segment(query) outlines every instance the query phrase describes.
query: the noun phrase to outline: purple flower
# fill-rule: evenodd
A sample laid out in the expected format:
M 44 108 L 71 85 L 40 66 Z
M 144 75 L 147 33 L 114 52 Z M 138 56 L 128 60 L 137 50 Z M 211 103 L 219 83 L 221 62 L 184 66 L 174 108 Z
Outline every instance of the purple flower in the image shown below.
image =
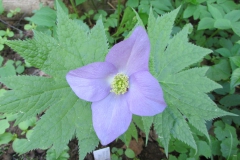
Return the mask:
M 127 130 L 132 120 L 132 114 L 143 116 L 152 116 L 161 112 L 166 108 L 166 104 L 163 98 L 163 92 L 158 82 L 150 73 L 148 67 L 150 48 L 150 43 L 146 31 L 141 27 L 136 27 L 131 36 L 127 39 L 113 46 L 106 57 L 105 62 L 95 62 L 69 72 L 66 77 L 67 81 L 72 89 L 78 97 L 84 100 L 92 102 L 92 107 L 91 105 L 92 112 L 93 126 L 102 144 L 107 145 Z

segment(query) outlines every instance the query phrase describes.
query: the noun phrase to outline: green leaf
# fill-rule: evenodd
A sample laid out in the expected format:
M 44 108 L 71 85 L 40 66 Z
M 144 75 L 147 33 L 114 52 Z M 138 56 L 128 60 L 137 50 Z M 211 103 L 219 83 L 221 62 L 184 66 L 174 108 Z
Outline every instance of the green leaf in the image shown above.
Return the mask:
M 145 116 L 147 117 L 142 117 L 143 125 L 144 127 L 144 131 L 146 135 L 146 141 L 145 145 L 147 145 L 149 134 L 150 128 L 152 125 L 153 121 L 153 117 L 152 116 L 150 117 Z
M 234 70 L 231 76 L 230 88 L 232 89 L 236 86 L 240 84 L 240 68 L 238 68 Z
M 206 18 L 202 18 L 199 22 L 197 30 L 210 29 L 214 28 L 215 19 L 214 21 L 214 19 L 209 17 L 204 17 Z
M 155 73 L 156 72 L 158 72 L 160 63 L 159 62 L 160 56 L 161 58 L 168 43 L 168 41 L 170 37 L 170 32 L 171 34 L 173 24 L 179 10 L 179 8 L 172 12 L 165 15 L 166 16 L 159 17 L 156 19 L 153 14 L 152 10 L 150 10 L 148 22 L 148 34 L 150 39 L 151 47 L 151 55 L 150 59 L 152 60 L 152 68 L 150 65 L 150 70 L 156 69 Z M 150 60 L 150 64 L 151 66 L 151 62 Z M 154 60 L 153 58 L 154 56 Z
M 239 126 L 240 126 L 240 117 L 239 119 L 240 114 L 240 110 L 235 108 L 231 111 L 231 112 L 239 116 L 236 116 L 232 117 L 233 122 Z
M 232 48 L 231 47 L 232 56 L 240 56 L 240 45 L 238 44 L 234 44 Z
M 64 3 L 63 0 L 57 0 L 59 1 L 54 1 L 54 4 L 55 8 L 59 9 L 58 8 L 57 6 L 59 6 L 65 14 L 68 14 L 69 12 L 67 7 Z
M 215 51 L 220 54 L 224 57 L 230 57 L 231 55 L 231 53 L 229 49 L 225 48 L 220 48 L 216 50 Z
M 75 0 L 76 5 L 78 5 L 83 3 L 87 0 Z
M 240 36 L 240 22 L 233 22 L 231 23 L 233 31 L 239 36 Z
M 64 59 L 65 62 L 67 58 L 65 55 L 67 53 L 66 49 L 62 46 L 53 38 L 48 36 L 48 35 L 35 31 L 34 34 L 34 40 L 18 41 L 8 41 L 7 43 L 12 49 L 16 51 L 24 57 L 31 65 L 41 69 L 47 74 L 54 76 L 65 77 L 65 76 L 68 71 L 67 67 L 74 66 L 74 60 L 71 64 L 67 64 L 67 62 L 64 66 L 59 60 Z M 55 59 L 55 63 L 48 62 L 52 60 Z M 45 45 L 47 47 L 41 47 Z M 53 54 L 48 54 L 48 53 L 52 53 Z M 53 55 L 56 54 L 56 56 Z
M 184 11 L 183 14 L 183 18 L 188 18 L 192 16 L 193 14 L 197 9 L 197 5 L 192 5 L 190 3 Z
M 187 154 L 183 153 L 179 155 L 178 160 L 189 160 L 189 158 L 186 158 L 189 156 Z
M 144 130 L 143 122 L 140 116 L 135 115 L 134 114 L 132 118 L 133 120 L 133 122 L 138 126 L 136 127 L 140 128 L 143 132 Z
M 80 113 L 77 118 L 79 118 L 75 121 L 76 131 L 76 136 L 79 142 L 79 150 L 80 160 L 83 160 L 87 154 L 88 153 L 95 149 L 98 145 L 99 144 L 99 140 L 95 133 L 95 132 L 92 125 L 92 116 L 91 112 L 90 103 L 82 102 L 80 103 L 82 103 L 86 105 L 87 106 L 78 107 L 78 110 L 76 110 L 76 113 Z
M 156 18 L 153 15 L 151 11 L 150 12 L 148 27 L 149 36 L 151 44 L 151 52 L 150 69 L 152 74 L 157 78 L 160 83 L 164 93 L 164 98 L 167 104 L 167 108 L 162 113 L 155 116 L 154 119 L 154 126 L 161 142 L 163 145 L 167 154 L 169 143 L 171 136 L 185 143 L 193 148 L 197 151 L 197 146 L 189 126 L 189 123 L 198 129 L 202 133 L 209 138 L 205 123 L 206 120 L 210 120 L 217 117 L 231 114 L 224 111 L 220 110 L 214 102 L 212 102 L 206 93 L 220 87 L 220 86 L 206 77 L 207 68 L 204 67 L 200 68 L 186 69 L 192 64 L 201 61 L 203 57 L 211 52 L 211 50 L 196 46 L 188 42 L 188 35 L 193 26 L 187 25 L 176 35 L 171 38 L 171 31 L 173 26 L 174 18 L 176 17 L 178 8 L 170 13 Z
M 189 149 L 189 147 L 185 144 L 182 142 L 178 140 L 177 139 L 174 143 L 174 150 L 179 153 L 187 153 Z
M 240 18 L 240 10 L 232 10 L 231 12 L 227 13 L 224 17 L 224 19 L 227 19 L 231 21 L 231 22 L 235 22 L 239 20 Z
M 203 5 L 198 5 L 196 10 L 195 11 L 193 15 L 194 20 L 201 19 L 205 17 L 211 17 L 211 14 L 207 11 L 207 7 Z
M 240 68 L 240 56 L 232 56 L 234 57 L 230 57 L 230 61 L 234 63 L 236 66 Z
M 117 26 L 117 20 L 118 19 L 114 18 L 109 17 L 108 19 L 107 17 L 106 24 L 108 24 L 109 27 L 113 27 L 113 28 Z
M 148 14 L 144 13 L 139 13 L 139 15 L 141 19 L 142 20 L 144 25 L 147 25 L 148 21 Z
M 22 122 L 21 123 L 20 122 L 18 126 L 22 131 L 23 129 L 23 131 L 28 129 L 28 127 L 31 127 L 35 125 L 36 123 L 36 118 L 34 117 L 30 119 Z
M 134 158 L 135 157 L 135 153 L 133 152 L 134 151 L 129 148 L 127 148 L 125 152 L 125 155 L 129 158 Z
M 139 0 L 129 0 L 128 2 L 127 0 L 126 6 L 134 8 L 138 6 L 139 2 Z
M 55 149 L 57 157 L 59 156 L 64 149 L 67 144 L 72 137 L 75 131 L 75 126 L 72 124 L 81 123 L 83 122 L 79 121 L 79 117 L 78 113 L 81 113 L 83 107 L 89 107 L 83 104 L 87 102 L 81 102 L 69 88 L 69 92 L 65 92 L 67 96 L 64 97 L 66 98 L 61 98 L 58 103 L 53 104 L 43 116 L 42 116 L 40 121 L 38 121 L 36 127 L 34 127 L 34 130 L 31 137 L 30 137 L 28 141 L 23 142 L 22 145 L 21 151 L 18 152 L 20 153 L 24 153 L 35 148 L 47 148 L 53 144 L 53 148 Z M 40 136 L 44 134 L 44 137 Z M 86 119 L 84 123 L 86 123 Z M 51 139 L 51 141 L 48 140 Z
M 117 154 L 121 156 L 122 154 L 123 156 L 123 149 L 119 148 L 121 149 L 117 149 Z
M 168 153 L 169 143 L 169 142 L 171 138 L 171 130 L 176 120 L 175 119 L 174 115 L 171 110 L 167 107 L 164 111 L 163 113 L 159 114 L 154 117 L 154 127 L 158 135 L 158 138 L 162 143 L 164 147 L 165 151 L 165 153 Z
M 207 128 L 206 127 L 206 121 L 203 119 L 199 117 L 195 116 L 189 116 L 189 123 L 197 129 L 197 132 L 198 130 L 200 134 L 201 133 L 205 135 L 209 141 L 210 143 L 210 139 Z
M 14 135 L 10 134 L 12 133 L 6 132 L 2 134 L 0 134 L 0 145 L 4 144 L 8 144 L 14 137 Z
M 169 160 L 178 160 L 178 158 L 174 157 L 176 156 L 170 155 L 169 156 Z
M 218 63 L 210 67 L 206 74 L 208 78 L 209 78 L 215 81 L 225 80 L 229 78 L 231 74 L 230 75 L 231 70 L 230 65 L 228 61 L 229 60 L 224 59 L 220 59 Z
M 173 114 L 172 117 L 173 115 L 172 119 L 174 119 L 174 124 L 171 126 L 169 127 L 173 128 L 171 129 L 171 133 L 174 138 L 178 139 L 183 142 L 190 146 L 196 150 L 197 150 L 197 148 L 196 144 L 189 127 L 187 123 L 186 122 L 185 118 L 182 116 L 180 112 L 176 110 L 169 107 Z M 182 130 L 184 127 L 184 134 L 182 134 Z M 169 125 L 169 123 L 167 124 Z
M 214 23 L 214 27 L 220 29 L 224 29 L 222 30 L 226 29 L 230 29 L 231 27 L 231 22 L 227 19 L 216 19 L 216 21 Z
M 230 39 L 220 38 L 219 44 L 223 47 L 229 49 L 227 50 L 231 50 L 233 47 L 232 41 Z
M 69 70 L 74 69 L 95 61 L 103 61 L 106 53 L 108 52 L 108 45 L 103 25 L 101 20 L 87 33 L 85 26 L 69 19 L 65 13 L 60 7 L 57 0 L 57 21 L 58 23 L 56 39 L 42 33 L 35 31 L 34 38 L 30 40 L 20 41 L 8 41 L 7 44 L 16 51 L 28 62 L 33 66 L 39 68 L 50 76 L 46 77 L 21 76 L 1 78 L 0 81 L 12 89 L 3 96 L 0 101 L 0 111 L 6 113 L 20 113 L 15 123 L 17 124 L 30 118 L 44 111 L 45 113 L 37 123 L 33 129 L 33 133 L 27 139 L 19 139 L 14 141 L 13 145 L 18 153 L 24 153 L 30 150 L 38 148 L 45 149 L 52 146 L 56 153 L 56 157 L 59 157 L 64 150 L 69 141 L 75 134 L 79 141 L 79 145 L 80 159 L 83 160 L 87 153 L 92 151 L 99 143 L 98 139 L 93 129 L 90 103 L 80 100 L 73 92 L 67 83 L 65 78 L 66 74 Z
M 88 13 L 88 15 L 93 15 L 94 13 L 94 11 L 93 10 L 89 10 Z
M 19 114 L 15 113 L 17 114 L 6 114 L 5 112 L 4 116 L 5 115 L 7 120 L 9 121 L 13 121 L 17 118 Z
M 220 156 L 221 154 L 220 148 L 220 144 L 221 142 L 215 138 L 216 137 L 211 136 L 211 150 L 212 154 L 216 156 L 216 155 Z
M 223 140 L 226 138 L 237 138 L 236 129 L 233 127 L 227 124 L 222 122 L 223 121 L 216 121 L 214 124 L 215 127 L 214 132 L 218 140 L 222 141 Z
M 7 77 L 16 75 L 15 68 L 13 65 L 14 62 L 12 60 L 8 60 L 4 66 L 0 68 L 0 77 L 2 78 L 3 77 Z
M 141 13 L 149 13 L 150 6 L 149 1 L 140 1 L 140 5 L 138 7 L 138 12 Z
M 236 94 L 230 94 L 232 95 L 228 95 L 219 100 L 220 104 L 221 104 L 227 107 L 236 106 L 240 104 L 240 95 Z
M 32 22 L 38 25 L 50 27 L 55 26 L 56 18 L 56 12 L 52 9 L 48 7 L 42 7 L 40 10 L 36 11 L 36 13 L 30 18 L 26 18 L 27 20 Z
M 127 30 L 131 30 L 137 22 L 136 16 L 133 10 L 131 9 L 133 8 L 128 7 L 124 10 L 124 14 L 120 24 L 117 31 L 114 35 L 114 36 L 118 36 L 119 35 L 125 31 Z
M 159 14 L 162 14 L 166 12 L 166 11 L 170 11 L 173 10 L 173 7 L 171 2 L 167 0 L 162 0 L 160 4 L 158 0 L 152 0 L 154 1 L 150 1 L 151 5 L 152 5 L 154 10 Z
M 28 140 L 31 136 L 33 132 L 33 130 L 28 130 L 26 133 L 26 137 Z
M 4 89 L 0 89 L 0 97 L 3 96 L 5 92 L 8 92 Z
M 0 134 L 3 134 L 5 131 L 10 125 L 8 122 L 8 120 L 4 119 L 2 120 L 0 120 Z
M 68 160 L 70 156 L 69 155 L 68 153 L 69 149 L 66 145 L 65 147 L 65 151 L 64 149 L 63 152 L 59 155 L 61 156 L 58 156 L 57 158 L 56 153 L 53 147 L 52 147 L 49 149 L 48 150 L 46 155 L 46 159 L 49 160 Z
M 9 18 L 13 17 L 13 15 L 10 11 L 7 15 L 8 19 Z
M 215 7 L 210 4 L 208 4 L 208 9 L 214 19 L 222 19 L 223 18 L 222 13 L 218 10 L 219 9 Z
M 15 139 L 14 140 L 12 144 L 12 147 L 15 152 L 19 152 L 20 149 L 21 151 L 21 146 L 22 142 L 26 143 L 24 142 L 28 140 L 24 139 L 21 139 L 17 138 Z M 47 149 L 47 148 L 46 147 L 46 149 Z
M 16 68 L 16 72 L 19 74 L 23 73 L 25 68 L 24 66 L 20 65 Z
M 114 154 L 111 155 L 111 160 L 119 160 L 118 155 Z
M 187 67 L 191 64 L 195 63 L 202 59 L 205 55 L 211 52 L 211 50 L 209 50 L 199 47 L 187 42 L 188 39 L 187 36 L 192 25 L 188 25 L 184 27 L 184 29 L 171 39 L 165 52 L 157 51 L 155 52 L 160 54 L 165 53 L 163 54 L 165 55 L 158 59 L 158 67 L 156 64 L 156 69 L 155 73 L 157 73 L 156 77 L 161 81 L 166 78 L 170 75 L 178 73 L 178 72 Z M 173 54 L 177 52 L 176 51 L 175 46 L 180 46 L 177 51 L 179 53 L 183 53 L 181 54 Z M 184 63 L 181 63 L 183 59 Z M 182 58 L 184 57 L 189 57 L 187 58 Z M 168 60 L 171 59 L 171 61 Z
M 6 31 L 2 30 L 0 30 L 0 34 L 1 38 L 5 36 L 6 35 Z
M 219 4 L 223 9 L 225 12 L 226 13 L 228 13 L 232 11 L 233 10 L 239 9 L 238 8 L 237 4 L 233 1 L 229 0 L 225 1 L 226 0 L 222 1 L 223 2 Z
M 5 113 L 20 113 L 15 123 L 17 124 L 23 121 L 27 120 L 35 115 L 40 113 L 55 103 L 55 99 L 60 98 L 65 96 L 65 93 L 70 91 L 70 90 L 65 80 L 61 80 L 56 81 L 52 78 L 48 78 L 29 76 L 19 76 L 15 77 L 11 77 L 5 78 L 0 79 L 0 81 L 10 88 L 15 89 L 5 93 L 4 97 L 1 97 L 0 106 L 0 110 Z M 29 86 L 27 87 L 21 87 L 23 86 Z M 38 88 L 35 86 L 41 86 Z
M 238 139 L 233 137 L 231 133 L 232 132 L 227 133 L 231 136 L 230 137 L 223 140 L 220 146 L 221 146 L 221 148 L 222 156 L 228 159 L 233 155 L 236 155 L 238 151 L 238 148 L 237 147 L 239 142 Z
M 139 128 L 144 132 L 145 132 L 146 136 L 146 145 L 147 145 L 149 133 L 150 132 L 150 128 L 152 125 L 153 121 L 153 117 L 150 117 L 146 116 L 142 117 L 134 115 L 133 118 L 134 121 Z
M 144 27 L 144 26 L 143 22 L 138 13 L 134 10 L 133 10 L 135 14 L 135 16 L 133 20 L 135 21 L 136 19 L 137 22 L 134 27 L 134 28 L 138 26 L 140 26 Z M 133 29 L 132 31 L 128 34 L 129 36 L 131 32 L 132 34 Z
M 78 65 L 78 67 L 97 61 L 103 61 L 105 56 L 108 52 L 108 47 L 107 38 L 105 34 L 104 28 L 101 20 L 98 20 L 97 23 L 90 32 L 91 33 L 87 34 L 86 30 L 78 24 L 71 20 L 69 20 L 68 16 L 64 14 L 66 13 L 61 12 L 58 12 L 58 30 L 57 30 L 59 41 L 63 43 L 60 44 L 69 52 L 75 55 L 78 60 L 80 61 Z M 80 38 L 78 37 L 86 37 L 84 38 Z M 75 36 L 70 36 L 70 35 L 74 35 Z M 79 66 L 80 63 L 81 66 Z M 65 57 L 68 58 L 70 57 Z
M 210 146 L 204 141 L 197 141 L 197 145 L 199 150 L 198 151 L 197 155 L 200 156 L 205 156 L 206 158 L 210 158 L 211 156 L 212 155 Z

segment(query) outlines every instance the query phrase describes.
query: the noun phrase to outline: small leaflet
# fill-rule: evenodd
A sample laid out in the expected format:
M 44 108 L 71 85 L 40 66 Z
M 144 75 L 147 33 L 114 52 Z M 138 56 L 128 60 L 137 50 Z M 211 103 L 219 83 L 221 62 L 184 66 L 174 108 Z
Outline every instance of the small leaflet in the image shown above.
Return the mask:
M 110 155 L 110 151 L 109 147 L 101 149 L 100 149 L 93 152 L 94 158 L 96 160 L 111 160 Z

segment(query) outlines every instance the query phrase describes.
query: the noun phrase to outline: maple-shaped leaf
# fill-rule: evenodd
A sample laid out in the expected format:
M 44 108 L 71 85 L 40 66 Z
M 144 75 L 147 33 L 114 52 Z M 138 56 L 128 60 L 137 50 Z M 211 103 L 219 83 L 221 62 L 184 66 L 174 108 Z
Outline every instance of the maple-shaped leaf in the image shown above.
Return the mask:
M 160 140 L 164 146 L 166 154 L 168 151 L 168 147 L 171 137 L 177 138 L 197 150 L 197 146 L 189 126 L 189 123 L 195 127 L 209 139 L 208 131 L 205 124 L 206 120 L 210 120 L 220 116 L 231 115 L 231 114 L 219 109 L 215 103 L 205 94 L 221 86 L 204 76 L 208 68 L 206 67 L 187 69 L 186 68 L 195 63 L 201 61 L 203 57 L 211 52 L 211 50 L 196 46 L 188 42 L 188 35 L 192 27 L 189 23 L 175 36 L 171 37 L 172 28 L 179 9 L 179 8 L 165 15 L 155 18 L 151 9 L 148 24 L 148 32 L 151 44 L 151 59 L 150 68 L 151 72 L 158 80 L 163 90 L 165 99 L 167 106 L 163 113 L 155 116 L 153 121 L 155 129 L 158 134 Z
M 57 158 L 65 148 L 71 138 L 75 135 L 79 141 L 79 151 L 80 159 L 84 159 L 85 155 L 93 150 L 98 145 L 99 141 L 93 129 L 90 103 L 79 99 L 73 92 L 67 83 L 65 77 L 68 71 L 90 63 L 103 60 L 108 51 L 108 45 L 103 24 L 101 20 L 97 21 L 97 24 L 87 33 L 84 25 L 80 25 L 74 21 L 69 19 L 57 2 L 57 39 L 34 30 L 34 38 L 22 41 L 18 40 L 14 41 L 8 41 L 5 43 L 18 53 L 33 66 L 38 68 L 50 76 L 46 77 L 24 76 L 20 76 L 1 78 L 0 81 L 13 90 L 7 92 L 0 100 L 0 112 L 9 113 L 20 113 L 15 123 L 17 124 L 34 116 L 43 112 L 46 112 L 37 123 L 33 129 L 33 133 L 28 140 L 22 139 L 16 141 L 15 146 L 21 145 L 18 153 L 24 153 L 33 149 L 40 148 L 46 149 L 51 146 L 55 149 Z

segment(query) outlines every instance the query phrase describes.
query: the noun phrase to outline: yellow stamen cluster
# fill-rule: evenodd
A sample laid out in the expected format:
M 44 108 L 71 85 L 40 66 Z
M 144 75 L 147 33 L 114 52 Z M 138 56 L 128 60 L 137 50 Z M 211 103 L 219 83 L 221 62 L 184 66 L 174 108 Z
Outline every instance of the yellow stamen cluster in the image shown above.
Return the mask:
M 111 86 L 112 90 L 111 88 L 111 92 L 116 93 L 114 94 L 118 95 L 126 93 L 129 87 L 129 82 L 128 78 L 129 79 L 127 75 L 123 74 L 117 74 L 114 78 L 112 83 Z

